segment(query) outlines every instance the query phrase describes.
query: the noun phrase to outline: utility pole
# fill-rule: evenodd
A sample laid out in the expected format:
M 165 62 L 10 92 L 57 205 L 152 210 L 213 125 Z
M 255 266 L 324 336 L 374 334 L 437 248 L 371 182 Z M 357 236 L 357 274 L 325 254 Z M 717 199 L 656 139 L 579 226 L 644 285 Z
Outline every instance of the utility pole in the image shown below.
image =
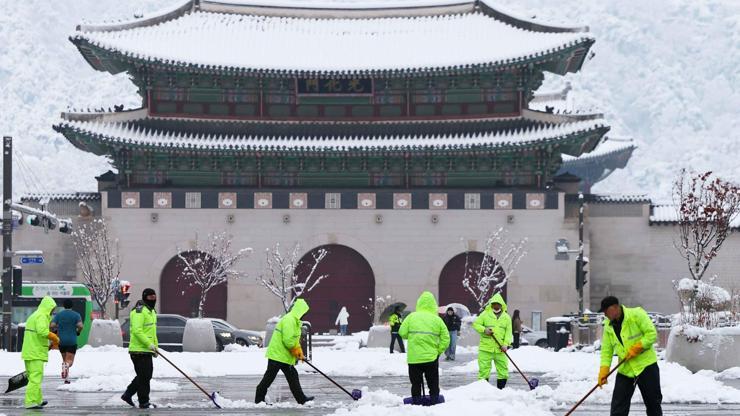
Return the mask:
M 579 206 L 579 213 L 578 217 L 579 227 L 579 243 L 578 256 L 576 262 L 576 278 L 578 293 L 579 314 L 583 314 L 584 311 L 583 288 L 585 284 L 584 261 L 584 240 L 583 236 L 584 232 L 584 196 L 582 192 L 579 192 L 578 196 Z
M 12 311 L 12 217 L 11 211 L 12 197 L 12 138 L 6 135 L 3 139 L 3 207 L 2 221 L 3 247 L 2 288 L 3 292 L 2 301 L 2 319 L 3 339 L 2 346 L 7 351 L 12 351 L 11 317 Z

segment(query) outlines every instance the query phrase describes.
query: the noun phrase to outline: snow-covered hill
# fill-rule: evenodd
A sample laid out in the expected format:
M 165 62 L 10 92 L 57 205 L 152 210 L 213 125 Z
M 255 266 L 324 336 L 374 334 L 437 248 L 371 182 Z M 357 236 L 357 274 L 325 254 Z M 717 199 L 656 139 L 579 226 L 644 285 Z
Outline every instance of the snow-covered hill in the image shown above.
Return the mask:
M 595 188 L 596 192 L 628 192 L 647 193 L 659 201 L 668 198 L 673 174 L 680 168 L 710 169 L 725 177 L 740 181 L 740 7 L 740 1 L 645 0 L 601 1 L 579 0 L 499 0 L 498 4 L 522 16 L 536 16 L 536 20 L 573 25 L 588 24 L 596 37 L 595 54 L 580 73 L 564 77 L 549 77 L 542 90 L 554 90 L 567 81 L 573 84 L 572 98 L 576 106 L 603 110 L 613 126 L 613 134 L 634 136 L 639 146 L 626 170 L 617 172 Z M 3 1 L 3 12 L 0 16 L 0 135 L 13 135 L 26 163 L 36 174 L 39 183 L 16 169 L 15 187 L 18 192 L 94 190 L 94 177 L 108 169 L 107 160 L 77 150 L 50 128 L 69 105 L 80 108 L 111 107 L 115 104 L 138 105 L 139 99 L 125 74 L 114 76 L 93 71 L 66 38 L 81 20 L 96 21 L 131 17 L 134 12 L 146 12 L 167 7 L 180 0 L 83 0 L 51 2 L 45 0 Z

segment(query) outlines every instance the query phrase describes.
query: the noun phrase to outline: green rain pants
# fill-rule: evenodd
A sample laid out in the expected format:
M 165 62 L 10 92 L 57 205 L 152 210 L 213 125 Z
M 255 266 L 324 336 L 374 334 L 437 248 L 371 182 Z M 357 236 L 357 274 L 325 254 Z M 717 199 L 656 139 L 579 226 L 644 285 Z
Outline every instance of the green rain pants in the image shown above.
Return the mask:
M 479 373 L 478 380 L 488 380 L 492 369 L 491 363 L 494 362 L 496 369 L 497 380 L 503 380 L 508 379 L 508 359 L 503 352 L 497 352 L 497 353 L 485 351 L 479 351 L 478 359 Z
M 29 361 L 24 361 L 28 379 L 28 383 L 26 387 L 24 405 L 27 409 L 41 404 L 43 400 L 41 387 L 45 362 L 41 360 L 31 360 Z

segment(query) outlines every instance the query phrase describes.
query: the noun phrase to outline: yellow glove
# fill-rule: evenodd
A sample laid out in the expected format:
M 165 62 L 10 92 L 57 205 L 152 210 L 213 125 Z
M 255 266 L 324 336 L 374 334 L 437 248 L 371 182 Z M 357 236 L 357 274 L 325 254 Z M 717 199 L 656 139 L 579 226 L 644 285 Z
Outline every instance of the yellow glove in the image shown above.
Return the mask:
M 607 378 L 607 376 L 609 373 L 610 368 L 607 366 L 601 366 L 599 372 L 597 385 L 598 384 L 599 388 L 608 383 Z
M 638 341 L 630 347 L 625 356 L 625 360 L 629 360 L 637 356 L 641 353 L 643 352 L 643 348 L 642 343 Z
M 51 344 L 50 349 L 58 349 L 59 347 L 59 339 L 57 335 L 52 332 L 49 332 L 48 336 L 47 334 L 47 339 L 51 341 Z
M 290 351 L 291 355 L 297 359 L 298 360 L 304 360 L 305 358 L 301 345 L 297 345 L 297 346 L 291 349 Z

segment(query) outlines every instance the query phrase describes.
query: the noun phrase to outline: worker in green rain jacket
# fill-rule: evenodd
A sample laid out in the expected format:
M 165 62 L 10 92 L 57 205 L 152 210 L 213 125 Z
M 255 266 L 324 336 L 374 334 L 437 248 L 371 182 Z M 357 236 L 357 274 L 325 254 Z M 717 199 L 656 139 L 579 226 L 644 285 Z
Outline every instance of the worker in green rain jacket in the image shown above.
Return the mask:
M 619 367 L 611 403 L 611 416 L 625 416 L 629 414 L 631 399 L 634 393 L 635 386 L 639 387 L 646 409 L 647 416 L 662 416 L 662 398 L 659 369 L 654 344 L 657 339 L 657 332 L 652 321 L 646 312 L 640 307 L 629 308 L 619 304 L 618 298 L 609 295 L 602 300 L 600 312 L 606 315 L 602 339 L 600 369 L 598 379 L 599 386 L 606 384 L 614 352 L 620 361 L 627 360 Z
M 303 404 L 314 399 L 314 396 L 306 396 L 303 392 L 295 366 L 298 361 L 305 359 L 303 351 L 300 343 L 302 322 L 301 318 L 308 312 L 309 307 L 305 300 L 297 298 L 289 312 L 283 316 L 275 327 L 267 349 L 268 366 L 261 381 L 256 389 L 255 403 L 265 402 L 267 391 L 277 375 L 278 371 L 282 371 L 286 378 L 293 396 L 299 404 Z
M 495 363 L 497 379 L 497 388 L 504 389 L 508 379 L 508 358 L 505 353 L 513 341 L 512 324 L 511 319 L 507 312 L 507 306 L 500 293 L 496 293 L 489 301 L 483 312 L 477 317 L 473 324 L 473 328 L 480 334 L 478 361 L 479 369 L 479 380 L 489 380 L 492 367 L 491 362 Z
M 407 359 L 413 404 L 421 404 L 423 377 L 427 382 L 431 403 L 436 404 L 440 393 L 439 382 L 439 371 L 438 358 L 449 346 L 450 339 L 448 330 L 443 320 L 439 317 L 437 303 L 432 293 L 425 291 L 420 296 L 416 305 L 416 311 L 408 315 L 403 321 L 399 329 L 399 334 L 403 339 L 407 339 Z
M 24 362 L 28 380 L 25 396 L 24 404 L 27 409 L 42 409 L 48 402 L 43 399 L 41 387 L 43 379 L 44 364 L 48 361 L 49 341 L 51 341 L 51 349 L 58 349 L 59 339 L 56 334 L 50 331 L 51 315 L 56 306 L 54 299 L 49 296 L 44 296 L 36 311 L 29 316 L 25 324 L 25 329 L 21 355 Z
M 147 288 L 142 291 L 142 299 L 136 303 L 129 316 L 129 327 L 130 337 L 128 350 L 136 375 L 120 398 L 134 408 L 133 395 L 137 395 L 139 407 L 143 409 L 157 408 L 149 399 L 150 384 L 153 373 L 153 358 L 157 356 L 158 341 L 157 334 L 157 316 L 155 308 L 157 297 L 154 289 Z

